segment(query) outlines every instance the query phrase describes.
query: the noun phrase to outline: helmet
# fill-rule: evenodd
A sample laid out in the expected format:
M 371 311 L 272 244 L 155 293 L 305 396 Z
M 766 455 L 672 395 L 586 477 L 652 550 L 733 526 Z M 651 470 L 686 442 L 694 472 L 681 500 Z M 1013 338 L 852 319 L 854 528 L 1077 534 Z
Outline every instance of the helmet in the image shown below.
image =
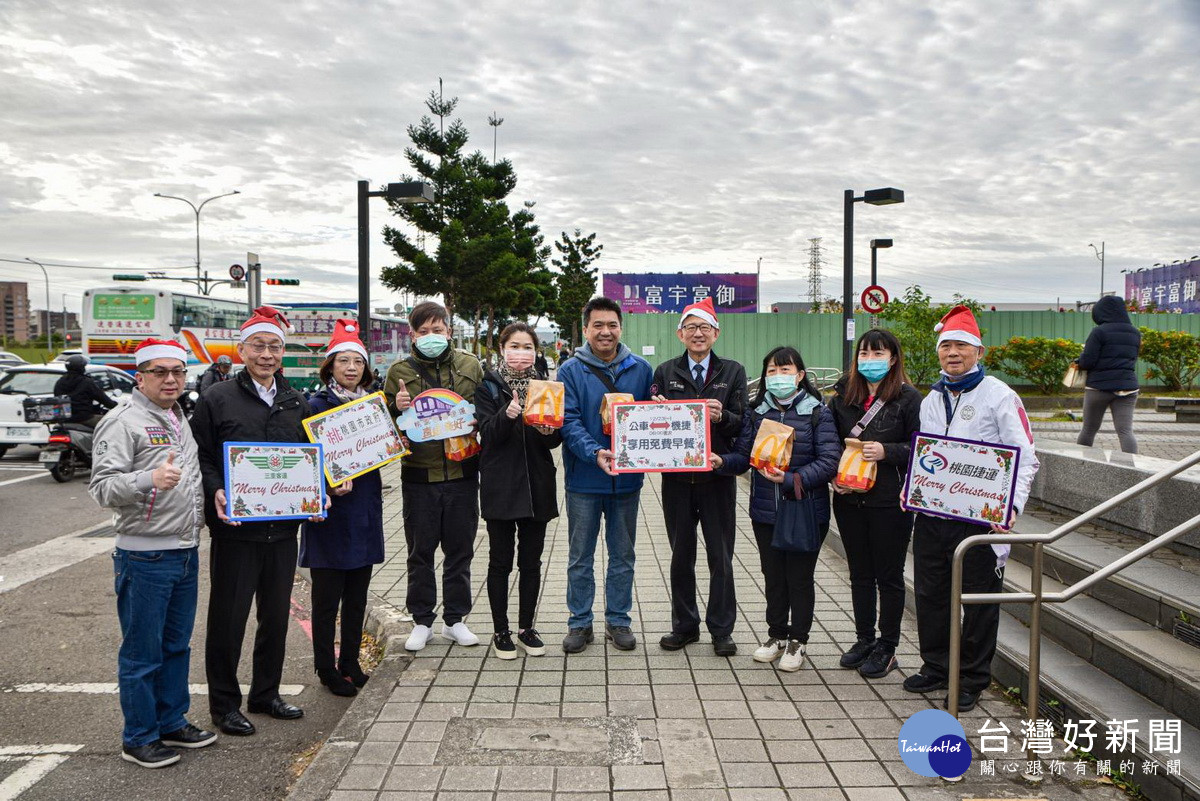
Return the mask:
M 82 355 L 77 354 L 70 357 L 66 360 L 66 371 L 71 372 L 79 373 L 81 374 L 85 372 L 85 368 L 88 363 L 88 359 Z
M 232 361 L 230 357 L 226 355 L 221 355 L 216 359 L 216 364 L 221 365 L 232 365 Z

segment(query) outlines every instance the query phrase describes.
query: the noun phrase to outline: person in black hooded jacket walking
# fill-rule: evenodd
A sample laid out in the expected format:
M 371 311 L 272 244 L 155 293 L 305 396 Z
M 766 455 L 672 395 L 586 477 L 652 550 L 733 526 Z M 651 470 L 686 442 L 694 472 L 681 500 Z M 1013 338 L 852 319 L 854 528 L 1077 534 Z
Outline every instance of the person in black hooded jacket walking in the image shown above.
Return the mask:
M 1083 426 L 1076 443 L 1090 447 L 1102 422 L 1105 410 L 1110 409 L 1122 452 L 1135 454 L 1139 451 L 1133 431 L 1133 415 L 1139 390 L 1135 364 L 1140 350 L 1141 334 L 1131 323 L 1124 301 L 1115 295 L 1105 295 L 1094 304 L 1092 314 L 1096 326 L 1089 335 L 1082 353 L 1076 362 L 1079 369 L 1087 371 L 1083 413 Z

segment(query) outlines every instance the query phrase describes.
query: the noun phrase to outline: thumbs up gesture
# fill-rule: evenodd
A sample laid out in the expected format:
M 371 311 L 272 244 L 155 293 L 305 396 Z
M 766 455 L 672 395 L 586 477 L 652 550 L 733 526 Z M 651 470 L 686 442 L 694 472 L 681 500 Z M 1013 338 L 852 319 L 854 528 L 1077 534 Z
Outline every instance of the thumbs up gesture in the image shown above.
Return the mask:
M 395 397 L 395 406 L 398 412 L 403 413 L 411 406 L 411 398 L 404 383 L 400 383 L 399 388 Z
M 522 413 L 522 406 L 519 400 L 518 392 L 515 389 L 512 393 L 512 399 L 506 408 L 506 415 L 508 419 L 515 419 Z
M 168 456 L 167 461 L 152 471 L 153 486 L 157 489 L 163 491 L 173 489 L 179 482 L 182 475 L 181 469 L 174 464 L 177 453 L 175 450 L 171 450 Z

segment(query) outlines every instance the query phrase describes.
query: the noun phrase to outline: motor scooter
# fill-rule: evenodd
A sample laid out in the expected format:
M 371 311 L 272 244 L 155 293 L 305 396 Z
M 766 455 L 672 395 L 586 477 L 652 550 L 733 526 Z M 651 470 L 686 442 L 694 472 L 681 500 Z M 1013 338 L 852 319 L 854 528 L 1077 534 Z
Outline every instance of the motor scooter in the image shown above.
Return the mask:
M 52 427 L 47 444 L 43 446 L 39 455 L 39 462 L 46 466 L 55 480 L 59 482 L 69 482 L 80 469 L 91 470 L 94 429 L 84 425 L 73 423 L 61 423 Z

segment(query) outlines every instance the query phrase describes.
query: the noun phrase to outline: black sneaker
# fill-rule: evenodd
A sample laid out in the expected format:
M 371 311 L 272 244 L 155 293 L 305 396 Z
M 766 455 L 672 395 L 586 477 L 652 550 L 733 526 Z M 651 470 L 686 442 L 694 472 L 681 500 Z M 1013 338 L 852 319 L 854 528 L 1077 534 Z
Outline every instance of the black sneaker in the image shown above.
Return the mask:
M 932 678 L 919 673 L 908 677 L 903 683 L 903 689 L 909 692 L 916 693 L 926 693 L 948 688 L 948 682 L 944 679 Z
M 507 630 L 502 632 L 498 632 L 493 635 L 492 644 L 494 650 L 497 657 L 502 660 L 511 660 L 515 659 L 517 655 L 517 651 L 512 639 L 510 631 Z
M 545 654 L 545 646 L 538 633 L 535 629 L 531 628 L 519 632 L 517 636 L 517 642 L 522 649 L 530 656 L 541 656 Z
M 859 674 L 866 678 L 873 679 L 882 678 L 898 667 L 898 661 L 895 655 L 894 647 L 879 642 L 859 669 Z
M 713 636 L 713 643 L 714 653 L 720 657 L 728 657 L 736 655 L 737 651 L 737 646 L 731 635 Z
M 959 692 L 958 710 L 960 713 L 972 711 L 977 705 L 979 694 L 966 691 Z M 948 694 L 943 700 L 943 708 L 948 708 Z
M 212 744 L 218 739 L 218 735 L 213 732 L 201 729 L 189 723 L 185 723 L 183 727 L 173 732 L 161 734 L 161 743 L 166 746 L 193 749 L 202 748 Z
M 570 628 L 567 635 L 563 640 L 562 645 L 563 651 L 569 654 L 582 652 L 588 645 L 594 641 L 594 635 L 592 626 L 584 627 Z
M 673 631 L 660 639 L 660 646 L 663 650 L 672 651 L 676 651 L 680 650 L 688 645 L 699 641 L 699 633 L 678 633 Z
M 842 655 L 839 663 L 842 668 L 855 669 L 863 665 L 869 658 L 875 646 L 876 642 L 874 638 L 869 639 L 859 638 L 853 646 Z
M 181 757 L 177 752 L 163 745 L 159 739 L 148 744 L 138 747 L 123 746 L 121 757 L 125 760 L 150 769 L 162 768 L 179 762 Z
M 606 625 L 606 638 L 612 641 L 615 647 L 619 650 L 632 650 L 636 647 L 637 641 L 635 635 L 633 635 L 629 626 L 620 626 Z

